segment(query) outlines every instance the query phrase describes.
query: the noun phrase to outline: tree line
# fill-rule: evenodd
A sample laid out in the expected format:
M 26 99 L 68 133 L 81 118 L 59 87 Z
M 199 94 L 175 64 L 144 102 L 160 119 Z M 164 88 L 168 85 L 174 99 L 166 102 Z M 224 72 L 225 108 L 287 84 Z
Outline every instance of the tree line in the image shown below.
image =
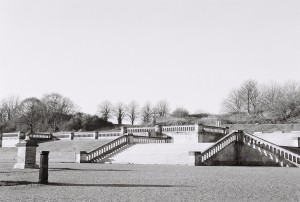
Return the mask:
M 138 120 L 143 123 L 150 123 L 155 124 L 157 116 L 159 117 L 171 115 L 177 117 L 181 117 L 188 116 L 190 112 L 182 107 L 178 107 L 171 113 L 170 105 L 166 100 L 162 100 L 153 105 L 149 102 L 146 102 L 141 108 L 137 102 L 133 101 L 126 105 L 121 102 L 114 104 L 107 100 L 98 105 L 96 115 L 92 115 L 80 112 L 79 109 L 72 100 L 58 93 L 47 93 L 40 98 L 32 97 L 21 100 L 18 96 L 12 96 L 4 98 L 0 101 L 0 132 L 24 131 L 32 133 L 36 131 L 42 132 L 47 131 L 52 132 L 68 130 L 94 130 L 104 128 L 111 128 L 115 126 L 108 119 L 116 119 L 119 126 L 122 125 L 125 119 L 129 121 L 133 126 Z
M 257 81 L 253 80 L 247 80 L 239 87 L 231 91 L 227 98 L 223 101 L 222 105 L 222 109 L 227 115 L 227 119 L 231 119 L 232 122 L 245 122 L 270 123 L 279 123 L 296 122 L 300 114 L 300 82 L 290 81 L 283 84 L 275 82 L 268 84 L 264 84 L 260 85 Z
M 0 132 L 24 131 L 32 133 L 37 131 L 42 132 L 46 131 L 53 132 L 64 130 L 77 130 L 81 129 L 86 130 L 92 130 L 98 128 L 109 126 L 112 126 L 112 123 L 105 121 L 99 117 L 79 112 L 78 108 L 72 100 L 57 93 L 49 93 L 44 95 L 40 98 L 32 97 L 22 100 L 17 96 L 12 96 L 5 98 L 0 101 Z
M 118 121 L 118 125 L 122 125 L 124 119 L 129 120 L 132 125 L 139 119 L 143 123 L 151 123 L 155 124 L 157 117 L 165 117 L 171 115 L 175 117 L 184 117 L 189 115 L 189 111 L 182 107 L 177 107 L 171 114 L 170 104 L 165 100 L 158 101 L 154 106 L 148 100 L 141 108 L 137 102 L 133 101 L 126 105 L 121 102 L 115 103 L 117 104 L 113 104 L 107 100 L 102 102 L 102 103 L 98 105 L 98 110 L 97 114 L 105 120 L 107 120 L 110 118 L 114 118 Z

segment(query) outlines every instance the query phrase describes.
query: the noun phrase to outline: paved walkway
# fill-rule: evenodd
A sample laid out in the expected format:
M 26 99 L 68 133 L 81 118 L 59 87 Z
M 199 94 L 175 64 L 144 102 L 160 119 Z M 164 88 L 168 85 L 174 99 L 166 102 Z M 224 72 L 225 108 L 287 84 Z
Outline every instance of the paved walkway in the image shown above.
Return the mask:
M 107 164 L 97 164 L 53 163 L 49 165 L 49 185 L 40 185 L 36 183 L 38 180 L 38 170 L 18 170 L 12 169 L 14 163 L 8 162 L 6 163 L 0 162 L 0 201 L 109 201 L 300 201 L 300 170 L 296 168 L 254 167 L 193 167 L 174 165 L 129 165 Z

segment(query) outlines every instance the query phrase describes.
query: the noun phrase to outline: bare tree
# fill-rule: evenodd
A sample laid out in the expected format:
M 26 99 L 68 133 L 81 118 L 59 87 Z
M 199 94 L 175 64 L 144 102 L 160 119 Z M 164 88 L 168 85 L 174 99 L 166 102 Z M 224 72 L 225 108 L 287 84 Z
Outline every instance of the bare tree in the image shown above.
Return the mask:
M 122 122 L 125 116 L 126 111 L 126 107 L 122 102 L 118 102 L 115 106 L 114 109 L 114 113 L 117 119 L 118 123 L 118 125 L 122 125 Z
M 20 100 L 18 96 L 12 96 L 2 99 L 1 103 L 0 104 L 1 112 L 1 116 L 3 121 L 8 121 L 15 120 L 17 117 L 18 109 L 20 104 Z
M 256 113 L 259 100 L 258 102 L 259 94 L 258 85 L 256 81 L 252 80 L 247 80 L 249 81 L 244 82 L 242 86 L 241 87 L 240 91 L 243 102 L 245 105 L 246 110 L 248 114 L 255 113 Z
M 238 89 L 233 89 L 235 90 L 232 90 L 227 99 L 224 100 L 222 104 L 223 111 L 229 113 L 238 113 L 242 112 L 242 110 L 243 102 L 241 94 Z
M 277 83 L 274 82 L 269 85 L 264 85 L 261 90 L 262 90 L 262 96 L 261 103 L 264 111 L 274 111 L 276 108 L 280 99 L 283 98 L 284 93 L 283 92 L 283 88 Z
M 113 111 L 113 106 L 110 102 L 106 100 L 107 101 L 104 101 L 100 104 L 98 106 L 98 112 L 99 116 L 105 120 L 106 121 L 108 121 L 109 118 L 111 118 Z
M 155 108 L 158 114 L 158 116 L 165 116 L 169 114 L 170 112 L 170 108 L 169 104 L 166 100 L 162 100 L 157 103 Z
M 279 112 L 280 110 L 283 121 L 285 121 L 290 118 L 293 117 L 300 115 L 300 83 L 298 82 L 287 82 L 283 87 L 284 97 L 283 95 L 280 101 L 279 100 L 280 105 L 278 105 L 278 110 Z
M 38 123 L 40 121 L 43 119 L 43 115 L 45 108 L 45 107 L 42 102 L 38 99 L 33 97 L 25 99 L 21 102 L 19 112 L 18 110 L 20 120 L 29 127 L 30 131 L 30 133 L 33 133 L 35 127 Z
M 140 114 L 141 118 L 144 123 L 150 122 L 153 112 L 153 110 L 150 102 L 149 101 L 145 103 L 140 112 Z
M 69 98 L 65 97 L 64 98 L 61 94 L 55 93 L 48 93 L 50 94 L 45 94 L 42 99 L 42 101 L 45 105 L 46 109 L 46 115 L 47 121 L 52 127 L 54 131 L 56 131 L 58 127 L 64 119 L 69 119 L 68 115 L 69 116 L 75 113 L 76 109 L 75 105 L 74 104 Z
M 138 118 L 139 114 L 138 108 L 139 108 L 138 104 L 134 101 L 133 101 L 128 105 L 127 109 L 127 113 L 126 113 L 129 118 L 132 125 L 133 125 L 136 119 Z

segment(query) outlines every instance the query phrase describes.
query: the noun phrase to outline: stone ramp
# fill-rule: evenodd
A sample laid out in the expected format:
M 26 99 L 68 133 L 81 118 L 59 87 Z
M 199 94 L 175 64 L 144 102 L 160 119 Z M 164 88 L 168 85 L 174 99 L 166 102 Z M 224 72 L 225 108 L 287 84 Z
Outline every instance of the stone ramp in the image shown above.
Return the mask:
M 122 152 L 111 157 L 103 161 L 104 163 L 123 164 L 155 164 L 184 165 L 188 165 L 188 151 L 203 151 L 215 143 L 207 143 L 185 144 L 180 144 L 170 143 L 168 144 L 138 144 L 126 149 Z

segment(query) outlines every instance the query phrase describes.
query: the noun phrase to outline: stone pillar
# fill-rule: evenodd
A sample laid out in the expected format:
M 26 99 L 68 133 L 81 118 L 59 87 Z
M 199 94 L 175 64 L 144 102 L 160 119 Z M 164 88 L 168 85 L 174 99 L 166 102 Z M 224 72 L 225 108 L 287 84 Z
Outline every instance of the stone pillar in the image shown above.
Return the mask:
M 133 134 L 128 134 L 127 137 L 128 144 L 133 144 L 134 143 L 134 139 Z
M 203 124 L 196 123 L 195 126 L 195 132 L 200 133 L 202 132 L 204 127 Z
M 3 136 L 1 132 L 0 134 L 0 149 L 2 146 L 2 136 Z
M 160 125 L 155 125 L 155 131 L 158 137 L 159 136 L 162 134 L 162 126 Z
M 69 135 L 69 140 L 73 140 L 74 138 L 74 132 L 71 132 Z
M 202 162 L 202 157 L 201 152 L 195 151 L 189 151 L 188 154 L 188 166 L 204 166 L 204 162 Z
M 243 139 L 244 135 L 243 134 L 243 130 L 238 130 L 237 133 L 237 140 L 234 145 L 234 154 L 235 164 L 236 166 L 240 166 L 242 165 L 242 161 L 241 152 L 244 142 L 243 144 Z
M 42 184 L 48 184 L 48 167 L 49 155 L 49 151 L 41 151 L 40 154 L 40 161 L 39 178 L 39 183 Z
M 229 127 L 226 127 L 225 130 L 225 134 L 229 134 Z
M 98 131 L 94 131 L 94 139 L 98 139 L 99 133 Z
M 123 134 L 127 133 L 127 127 L 126 126 L 122 126 L 121 129 L 121 134 Z
M 85 151 L 80 151 L 80 153 L 77 153 L 76 156 L 76 163 L 86 163 L 88 159 L 87 158 L 87 152 Z
M 15 145 L 18 147 L 18 151 L 17 162 L 14 166 L 14 168 L 21 169 L 32 168 L 36 168 L 40 167 L 36 164 L 36 147 L 38 147 L 38 144 L 35 142 L 31 140 L 29 140 L 29 135 L 27 135 L 25 139 L 26 140 L 24 140 L 17 144 Z

